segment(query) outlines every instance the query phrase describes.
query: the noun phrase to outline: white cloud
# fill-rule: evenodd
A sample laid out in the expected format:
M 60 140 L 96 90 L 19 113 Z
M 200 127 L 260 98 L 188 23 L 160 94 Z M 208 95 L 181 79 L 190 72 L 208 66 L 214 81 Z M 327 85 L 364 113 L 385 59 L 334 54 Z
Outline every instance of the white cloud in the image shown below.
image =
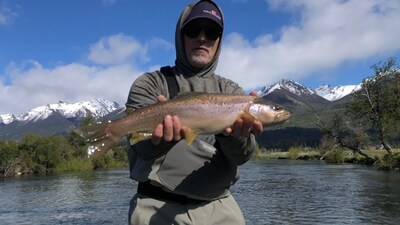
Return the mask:
M 12 77 L 12 86 L 8 86 L 0 84 L 0 105 L 5 107 L 1 107 L 0 114 L 11 113 L 17 114 L 22 113 L 30 109 L 44 104 L 55 103 L 61 100 L 69 102 L 73 102 L 95 98 L 102 98 L 119 102 L 121 104 L 125 103 L 131 83 L 138 76 L 143 73 L 128 64 L 122 64 L 105 68 L 73 63 L 52 68 L 45 68 L 37 62 L 33 61 L 28 61 L 21 64 L 12 63 L 7 69 L 8 76 Z
M 11 5 L 5 0 L 1 1 L 0 2 L 0 26 L 2 26 L 9 25 L 12 21 L 18 17 L 18 12 L 19 6 L 17 5 Z
M 6 22 L 6 16 L 1 13 L 0 14 L 0 25 L 4 25 Z
M 29 60 L 19 63 L 13 62 L 9 64 L 4 73 L 0 75 L 0 115 L 8 113 L 19 114 L 38 106 L 57 102 L 59 101 L 74 102 L 96 98 L 102 98 L 124 104 L 126 101 L 131 84 L 138 76 L 149 70 L 144 71 L 138 67 L 136 61 L 144 62 L 148 60 L 147 49 L 153 50 L 157 49 L 158 53 L 165 50 L 169 51 L 173 45 L 164 40 L 156 38 L 152 39 L 145 43 L 141 43 L 132 37 L 121 34 L 117 34 L 101 38 L 98 42 L 90 46 L 88 53 L 86 54 L 88 63 L 71 63 L 48 68 L 44 67 L 40 62 L 33 60 Z M 149 65 L 150 70 L 159 68 L 159 66 L 153 65 Z
M 4 74 L 0 76 L 4 79 L 0 84 L 0 114 L 10 113 L 19 114 L 38 106 L 61 101 L 73 102 L 95 98 L 102 98 L 124 104 L 126 101 L 131 84 L 137 77 L 143 73 L 130 59 L 137 57 L 142 59 L 145 58 L 145 52 L 141 46 L 146 46 L 146 43 L 140 43 L 131 37 L 119 34 L 108 37 L 101 38 L 99 42 L 91 46 L 88 55 L 88 60 L 97 63 L 96 65 L 88 65 L 81 63 L 72 63 L 64 65 L 58 65 L 52 68 L 45 68 L 41 63 L 34 60 L 28 60 L 21 63 L 10 63 L 6 69 Z M 9 80 L 11 84 L 5 84 L 5 79 Z M 166 44 L 161 40 L 157 40 L 157 42 Z
M 220 61 L 220 67 L 217 72 L 237 81 L 246 89 L 260 87 L 259 81 L 274 82 L 284 76 L 289 78 L 296 79 L 304 78 L 308 74 L 321 70 L 329 69 L 348 61 L 360 60 L 379 55 L 398 51 L 400 47 L 400 1 L 394 0 L 350 0 L 346 1 L 340 0 L 299 0 L 295 1 L 289 0 L 267 0 L 272 10 L 280 10 L 299 15 L 298 21 L 294 21 L 292 25 L 288 25 L 282 28 L 280 36 L 274 38 L 269 34 L 261 36 L 254 40 L 246 40 L 241 34 L 230 34 L 225 38 Z M 253 79 L 242 79 L 249 76 Z
M 147 48 L 140 43 L 132 37 L 124 35 L 125 34 L 119 34 L 101 38 L 99 41 L 91 46 L 88 58 L 92 62 L 105 65 L 118 64 L 130 61 L 134 58 L 138 58 L 142 61 L 146 61 L 148 60 L 146 56 Z
M 103 6 L 105 7 L 109 7 L 114 5 L 120 0 L 101 0 Z

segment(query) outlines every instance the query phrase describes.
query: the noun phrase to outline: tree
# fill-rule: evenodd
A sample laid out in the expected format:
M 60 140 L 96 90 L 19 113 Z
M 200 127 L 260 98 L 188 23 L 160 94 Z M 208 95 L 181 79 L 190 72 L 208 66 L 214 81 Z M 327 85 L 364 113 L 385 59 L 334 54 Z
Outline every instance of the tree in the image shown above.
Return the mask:
M 71 146 L 73 147 L 74 151 L 73 157 L 83 158 L 87 158 L 87 149 L 86 140 L 82 137 L 76 133 L 72 130 L 66 135 L 66 139 Z M 80 126 L 83 126 L 95 123 L 96 122 L 94 117 L 92 115 L 88 115 L 90 116 L 85 117 L 83 121 L 81 122 Z
M 24 135 L 19 144 L 19 150 L 26 156 L 22 158 L 26 161 L 30 168 L 33 168 L 34 172 L 42 172 L 43 170 L 46 172 L 50 169 L 55 168 L 55 166 L 64 160 L 68 160 L 72 156 L 73 152 L 73 148 L 67 141 L 64 137 L 60 136 L 49 136 L 33 134 Z
M 80 136 L 74 132 L 72 131 L 65 136 L 66 140 L 69 144 L 74 150 L 73 153 L 73 157 L 82 158 L 87 158 L 87 148 L 85 139 Z
M 320 120 L 317 125 L 326 136 L 325 141 L 334 143 L 333 148 L 339 147 L 346 148 L 351 150 L 355 153 L 357 153 L 365 157 L 369 162 L 374 160 L 366 154 L 361 151 L 361 148 L 369 139 L 368 135 L 364 132 L 362 128 L 353 124 L 349 121 L 344 121 L 343 116 L 336 112 L 332 118 L 328 121 L 324 121 Z
M 390 138 L 398 135 L 400 124 L 399 126 L 400 112 L 400 80 L 399 67 L 395 68 L 396 62 L 395 58 L 390 58 L 384 63 L 378 63 L 373 65 L 372 68 L 375 72 L 375 75 L 364 79 L 361 85 L 361 90 L 357 93 L 354 94 L 351 100 L 346 106 L 347 113 L 356 120 L 359 121 L 367 128 L 369 127 L 377 131 L 378 137 L 382 145 L 389 153 L 393 153 L 392 147 L 389 143 Z
M 6 140 L 4 141 L 0 141 L 0 173 L 4 175 L 3 176 L 7 177 L 13 175 L 14 175 L 16 168 L 19 166 L 20 162 L 18 147 L 18 145 L 16 141 L 10 141 Z

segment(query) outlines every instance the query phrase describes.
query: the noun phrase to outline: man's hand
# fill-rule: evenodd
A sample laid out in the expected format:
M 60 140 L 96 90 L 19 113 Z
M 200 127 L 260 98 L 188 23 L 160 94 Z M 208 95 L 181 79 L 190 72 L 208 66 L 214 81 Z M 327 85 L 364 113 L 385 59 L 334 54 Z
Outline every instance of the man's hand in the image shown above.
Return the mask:
M 252 134 L 259 135 L 263 132 L 263 125 L 258 121 L 252 121 L 245 118 L 238 118 L 231 127 L 226 128 L 223 133 L 225 136 L 244 137 L 248 137 Z M 254 91 L 250 93 L 250 95 L 255 96 L 257 96 L 257 92 Z
M 167 142 L 174 141 L 180 141 L 182 138 L 183 128 L 180 121 L 178 116 L 176 116 L 166 115 L 162 123 L 157 125 L 152 135 L 151 140 L 152 144 L 157 145 L 163 140 Z M 159 96 L 158 97 L 158 101 L 166 101 L 166 100 L 165 96 L 161 95 Z

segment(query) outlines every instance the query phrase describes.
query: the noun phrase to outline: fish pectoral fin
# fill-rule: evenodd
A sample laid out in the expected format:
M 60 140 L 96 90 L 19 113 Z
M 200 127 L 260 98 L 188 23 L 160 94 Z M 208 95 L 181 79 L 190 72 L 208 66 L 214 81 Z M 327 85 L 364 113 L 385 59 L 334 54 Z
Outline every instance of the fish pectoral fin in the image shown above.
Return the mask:
M 239 118 L 243 119 L 245 121 L 255 121 L 256 119 L 256 117 L 255 117 L 248 112 L 245 111 Z
M 151 138 L 152 134 L 153 133 L 143 132 L 135 132 L 137 133 L 132 133 L 130 139 L 130 144 L 133 145 L 141 141 L 147 140 L 147 139 Z
M 198 135 L 198 132 L 193 130 L 189 128 L 184 128 L 183 131 L 184 129 L 185 138 L 188 144 L 191 145 Z

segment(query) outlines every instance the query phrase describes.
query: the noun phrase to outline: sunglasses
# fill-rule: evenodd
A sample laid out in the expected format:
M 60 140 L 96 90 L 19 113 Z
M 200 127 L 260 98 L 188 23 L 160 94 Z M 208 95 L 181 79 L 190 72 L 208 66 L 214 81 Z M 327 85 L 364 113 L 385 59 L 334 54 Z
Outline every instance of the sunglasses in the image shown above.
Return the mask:
M 190 38 L 196 38 L 202 32 L 200 31 L 204 31 L 206 37 L 211 40 L 214 41 L 218 39 L 222 34 L 222 29 L 219 28 L 214 26 L 209 26 L 191 25 L 184 27 L 184 31 L 183 31 L 186 36 Z

